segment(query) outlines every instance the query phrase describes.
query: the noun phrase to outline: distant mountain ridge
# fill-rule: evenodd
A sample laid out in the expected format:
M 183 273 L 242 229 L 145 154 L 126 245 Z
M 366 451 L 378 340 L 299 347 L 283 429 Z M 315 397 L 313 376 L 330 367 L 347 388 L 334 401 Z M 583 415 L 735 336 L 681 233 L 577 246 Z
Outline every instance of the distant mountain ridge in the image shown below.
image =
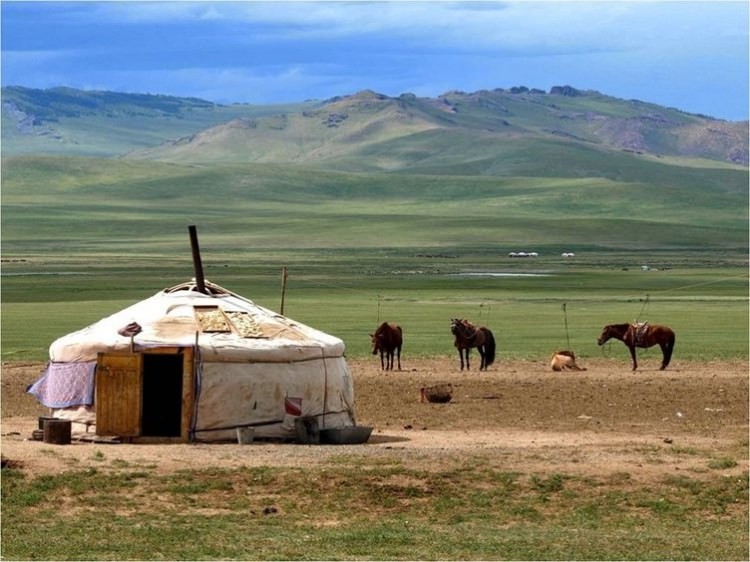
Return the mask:
M 241 117 L 254 117 L 304 109 L 310 103 L 258 106 L 243 104 L 223 105 L 196 98 L 187 98 L 156 94 L 137 94 L 102 91 L 87 91 L 64 87 L 43 90 L 16 86 L 2 87 L 2 155 L 64 155 L 112 157 L 141 148 L 156 146 L 166 141 L 196 132 Z
M 291 163 L 353 171 L 404 171 L 414 173 L 455 173 L 501 175 L 525 172 L 535 164 L 540 170 L 551 165 L 559 175 L 585 176 L 598 171 L 589 169 L 598 157 L 619 159 L 624 155 L 633 157 L 699 159 L 748 166 L 748 122 L 730 122 L 634 100 L 624 100 L 568 86 L 556 86 L 547 91 L 521 87 L 467 92 L 453 91 L 430 99 L 407 93 L 394 98 L 368 90 L 354 94 L 284 106 L 219 105 L 193 98 L 60 89 L 46 90 L 3 88 L 3 154 L 44 153 L 87 154 L 86 133 L 98 137 L 96 147 L 109 147 L 110 156 L 180 162 L 220 163 L 239 162 Z M 566 159 L 577 169 L 559 173 Z

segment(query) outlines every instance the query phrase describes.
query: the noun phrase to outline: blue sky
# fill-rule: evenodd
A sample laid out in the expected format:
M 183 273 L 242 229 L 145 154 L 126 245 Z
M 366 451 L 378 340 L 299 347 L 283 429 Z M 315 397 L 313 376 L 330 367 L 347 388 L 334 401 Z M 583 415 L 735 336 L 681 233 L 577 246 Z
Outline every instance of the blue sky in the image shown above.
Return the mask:
M 51 2 L 2 0 L 2 84 L 44 88 L 62 85 L 86 89 L 192 96 L 223 103 L 240 102 L 264 104 L 327 98 L 369 89 L 394 97 L 407 91 L 421 96 L 435 96 L 451 90 L 473 91 L 522 85 L 547 90 L 554 85 L 569 85 L 627 99 L 636 99 L 730 120 L 748 120 L 748 52 L 749 2 L 604 1 L 496 2 L 395 1 L 391 2 L 134 2 Z

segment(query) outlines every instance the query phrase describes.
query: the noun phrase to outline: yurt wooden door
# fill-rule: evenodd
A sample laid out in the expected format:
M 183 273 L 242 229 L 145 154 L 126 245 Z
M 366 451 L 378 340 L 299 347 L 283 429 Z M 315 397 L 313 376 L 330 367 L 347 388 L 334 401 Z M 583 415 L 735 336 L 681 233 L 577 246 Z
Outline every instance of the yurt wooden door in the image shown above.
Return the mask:
M 119 352 L 99 353 L 97 362 L 95 407 L 96 411 L 96 430 L 98 435 L 114 435 L 139 441 L 161 441 L 165 440 L 188 441 L 194 396 L 193 361 L 193 348 L 157 348 L 136 352 Z

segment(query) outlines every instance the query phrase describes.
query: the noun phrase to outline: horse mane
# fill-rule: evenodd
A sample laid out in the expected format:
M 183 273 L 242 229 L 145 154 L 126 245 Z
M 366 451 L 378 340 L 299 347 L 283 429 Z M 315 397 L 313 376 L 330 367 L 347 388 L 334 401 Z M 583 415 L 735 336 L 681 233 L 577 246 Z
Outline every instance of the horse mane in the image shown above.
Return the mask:
M 455 319 L 455 320 L 459 327 L 463 328 L 464 332 L 463 336 L 469 338 L 474 338 L 479 330 L 479 328 L 472 323 L 467 319 Z

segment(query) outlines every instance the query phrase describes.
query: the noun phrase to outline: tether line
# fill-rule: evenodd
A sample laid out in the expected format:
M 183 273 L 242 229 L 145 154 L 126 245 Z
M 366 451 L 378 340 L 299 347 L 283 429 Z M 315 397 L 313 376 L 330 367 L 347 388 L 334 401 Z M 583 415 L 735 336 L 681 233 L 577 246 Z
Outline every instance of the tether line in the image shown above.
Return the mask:
M 567 315 L 567 311 L 566 309 L 567 303 L 563 303 L 562 305 L 562 309 L 564 314 L 564 322 L 566 338 L 567 345 L 567 349 L 570 349 L 570 343 L 568 327 Z
M 483 307 L 487 309 L 485 316 L 484 323 L 487 324 L 489 323 L 489 319 L 491 310 L 491 305 L 489 304 L 481 303 L 479 306 L 479 320 L 481 321 L 483 314 Z
M 656 291 L 658 293 L 666 293 L 701 286 L 719 283 L 735 279 L 741 278 L 748 277 L 748 274 L 741 274 L 733 276 L 726 277 L 719 279 L 675 287 L 673 287 Z
M 644 311 L 644 310 L 649 303 L 650 295 L 647 294 L 643 305 L 641 308 L 641 310 L 636 318 L 636 321 L 639 321 Z

